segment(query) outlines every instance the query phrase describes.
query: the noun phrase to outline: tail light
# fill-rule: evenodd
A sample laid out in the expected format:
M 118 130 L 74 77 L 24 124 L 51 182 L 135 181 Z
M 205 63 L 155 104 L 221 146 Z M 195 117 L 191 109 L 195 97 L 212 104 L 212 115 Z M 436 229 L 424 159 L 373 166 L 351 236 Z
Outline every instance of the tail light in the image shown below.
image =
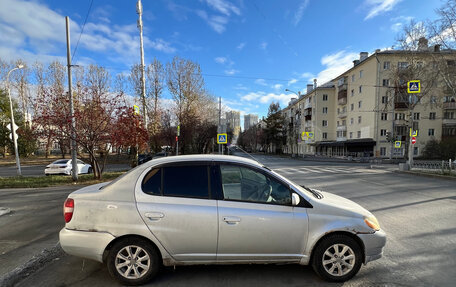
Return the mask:
M 65 222 L 67 223 L 71 221 L 74 209 L 74 200 L 70 198 L 67 198 L 64 204 L 63 212 L 64 214 Z

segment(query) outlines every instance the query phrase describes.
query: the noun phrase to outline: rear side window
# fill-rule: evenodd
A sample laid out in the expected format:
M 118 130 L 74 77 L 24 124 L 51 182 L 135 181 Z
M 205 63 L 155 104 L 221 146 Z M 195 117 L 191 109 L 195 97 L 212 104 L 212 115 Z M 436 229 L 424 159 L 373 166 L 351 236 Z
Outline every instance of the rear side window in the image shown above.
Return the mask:
M 162 175 L 161 169 L 153 169 L 146 175 L 142 183 L 142 189 L 144 193 L 152 195 L 161 195 L 161 173 Z
M 163 169 L 163 196 L 169 196 L 187 197 L 198 198 L 209 198 L 209 191 L 208 166 L 204 165 L 186 166 L 164 167 Z

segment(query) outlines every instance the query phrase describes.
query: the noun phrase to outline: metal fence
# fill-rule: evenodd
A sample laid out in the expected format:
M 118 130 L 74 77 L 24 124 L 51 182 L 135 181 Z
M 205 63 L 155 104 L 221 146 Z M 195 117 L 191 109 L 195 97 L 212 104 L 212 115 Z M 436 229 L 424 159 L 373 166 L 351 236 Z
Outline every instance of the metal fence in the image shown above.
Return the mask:
M 412 170 L 416 170 L 441 174 L 449 174 L 456 175 L 456 162 L 450 159 L 451 160 L 444 161 L 446 160 L 436 161 L 414 161 L 413 164 L 411 168 Z

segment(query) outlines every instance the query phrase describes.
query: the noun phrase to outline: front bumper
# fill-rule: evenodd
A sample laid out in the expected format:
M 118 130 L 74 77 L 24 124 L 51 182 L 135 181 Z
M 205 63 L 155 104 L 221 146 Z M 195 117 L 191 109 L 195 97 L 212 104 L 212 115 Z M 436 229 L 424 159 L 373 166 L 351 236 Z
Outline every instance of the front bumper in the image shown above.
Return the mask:
M 379 230 L 374 233 L 370 234 L 358 234 L 359 238 L 363 241 L 365 249 L 365 253 L 364 264 L 367 264 L 368 262 L 376 260 L 382 257 L 383 253 L 383 249 L 386 243 L 386 235 L 384 231 L 383 230 Z
M 63 250 L 68 254 L 76 256 L 94 260 L 99 262 L 103 262 L 103 254 L 106 248 L 111 241 L 115 239 L 115 237 L 109 233 L 105 232 L 80 231 L 63 228 L 60 232 L 59 235 L 60 244 Z

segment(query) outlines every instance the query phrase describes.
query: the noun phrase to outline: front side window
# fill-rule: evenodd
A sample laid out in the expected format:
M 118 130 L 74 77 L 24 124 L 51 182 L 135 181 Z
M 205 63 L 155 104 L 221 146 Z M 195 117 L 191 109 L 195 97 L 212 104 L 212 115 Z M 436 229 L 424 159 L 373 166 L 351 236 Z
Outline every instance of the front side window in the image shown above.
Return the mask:
M 225 200 L 234 200 L 250 202 L 265 203 L 291 205 L 291 193 L 288 187 L 275 179 L 255 170 L 245 167 L 233 165 L 220 165 L 223 195 Z

